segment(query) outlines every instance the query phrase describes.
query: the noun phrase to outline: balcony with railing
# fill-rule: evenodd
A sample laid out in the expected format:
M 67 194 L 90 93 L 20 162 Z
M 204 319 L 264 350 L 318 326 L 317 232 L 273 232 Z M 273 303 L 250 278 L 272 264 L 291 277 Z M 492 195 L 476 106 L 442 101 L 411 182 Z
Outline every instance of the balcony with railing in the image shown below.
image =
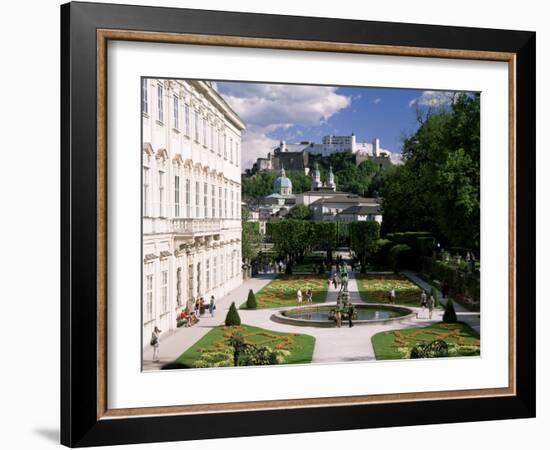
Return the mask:
M 225 230 L 238 231 L 241 227 L 240 219 L 201 218 L 200 218 L 144 218 L 143 223 L 143 234 L 166 233 L 172 233 L 183 236 L 199 236 L 216 235 Z
M 205 219 L 175 218 L 171 220 L 172 233 L 197 236 L 212 234 L 219 234 L 222 229 L 222 219 Z

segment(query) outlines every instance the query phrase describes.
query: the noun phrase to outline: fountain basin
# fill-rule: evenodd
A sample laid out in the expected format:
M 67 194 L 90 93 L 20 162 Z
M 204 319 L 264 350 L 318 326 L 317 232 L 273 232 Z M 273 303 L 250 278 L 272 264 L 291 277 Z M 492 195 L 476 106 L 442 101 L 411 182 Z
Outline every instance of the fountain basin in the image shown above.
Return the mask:
M 278 311 L 271 316 L 271 320 L 280 323 L 299 326 L 322 327 L 336 327 L 336 323 L 330 316 L 330 311 L 335 308 L 336 304 L 335 302 L 311 305 L 290 308 Z M 397 322 L 417 316 L 413 310 L 402 306 L 374 303 L 354 303 L 357 318 L 353 319 L 353 325 L 360 325 L 383 324 L 391 322 Z

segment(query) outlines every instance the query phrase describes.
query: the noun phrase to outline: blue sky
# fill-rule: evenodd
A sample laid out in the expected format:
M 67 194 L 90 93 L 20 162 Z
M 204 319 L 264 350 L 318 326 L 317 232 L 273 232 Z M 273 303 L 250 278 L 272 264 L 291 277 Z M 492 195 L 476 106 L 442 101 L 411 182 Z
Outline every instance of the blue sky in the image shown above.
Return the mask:
M 399 89 L 316 86 L 231 82 L 217 82 L 217 90 L 248 125 L 243 135 L 243 167 L 250 167 L 257 157 L 264 157 L 282 140 L 291 143 L 302 141 L 320 142 L 323 136 L 330 134 L 337 135 L 348 135 L 354 132 L 359 142 L 370 142 L 376 137 L 381 139 L 381 147 L 395 153 L 400 153 L 402 148 L 402 135 L 413 133 L 419 125 L 416 119 L 416 108 L 435 108 L 448 106 L 452 98 L 452 92 Z

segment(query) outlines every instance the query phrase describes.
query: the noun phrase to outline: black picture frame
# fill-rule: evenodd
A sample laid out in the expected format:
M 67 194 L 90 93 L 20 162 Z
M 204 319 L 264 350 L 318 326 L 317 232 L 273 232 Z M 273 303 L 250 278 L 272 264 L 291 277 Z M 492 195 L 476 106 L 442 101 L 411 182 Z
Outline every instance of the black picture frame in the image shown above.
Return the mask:
M 307 432 L 535 417 L 535 198 L 535 32 L 470 28 L 212 11 L 88 3 L 77 2 L 61 5 L 61 358 L 61 444 L 73 447 Z M 184 414 L 111 418 L 98 417 L 98 387 L 97 276 L 98 270 L 97 247 L 97 85 L 96 74 L 98 29 L 131 30 L 165 33 L 185 33 L 310 41 L 315 41 L 513 53 L 516 57 L 515 177 L 516 197 L 516 362 L 515 366 L 516 394 L 510 396 L 363 404 L 201 414 Z

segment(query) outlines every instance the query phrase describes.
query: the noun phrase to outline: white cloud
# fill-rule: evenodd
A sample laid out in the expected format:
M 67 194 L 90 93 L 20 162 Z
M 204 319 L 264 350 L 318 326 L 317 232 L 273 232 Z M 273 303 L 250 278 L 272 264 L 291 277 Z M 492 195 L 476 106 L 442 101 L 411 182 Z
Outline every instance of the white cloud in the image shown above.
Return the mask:
M 246 167 L 259 156 L 265 157 L 270 150 L 276 145 L 276 141 L 268 135 L 276 130 L 289 128 L 295 126 L 317 126 L 327 121 L 330 117 L 351 105 L 352 98 L 338 93 L 336 87 L 292 85 L 283 85 L 247 83 L 235 83 L 219 82 L 218 86 L 221 94 L 247 125 L 247 130 L 243 135 L 243 166 Z
M 435 108 L 452 104 L 455 92 L 443 91 L 424 91 L 420 96 L 414 99 L 409 102 L 409 107 L 419 106 L 424 107 L 433 107 Z
M 278 143 L 278 141 L 268 137 L 265 133 L 256 131 L 249 128 L 243 132 L 242 141 L 242 153 L 241 157 L 242 163 L 242 167 L 247 168 L 251 167 L 258 157 L 266 157 L 268 152 L 270 152 Z
M 380 103 L 383 100 L 380 98 L 376 98 L 371 102 L 376 105 Z

